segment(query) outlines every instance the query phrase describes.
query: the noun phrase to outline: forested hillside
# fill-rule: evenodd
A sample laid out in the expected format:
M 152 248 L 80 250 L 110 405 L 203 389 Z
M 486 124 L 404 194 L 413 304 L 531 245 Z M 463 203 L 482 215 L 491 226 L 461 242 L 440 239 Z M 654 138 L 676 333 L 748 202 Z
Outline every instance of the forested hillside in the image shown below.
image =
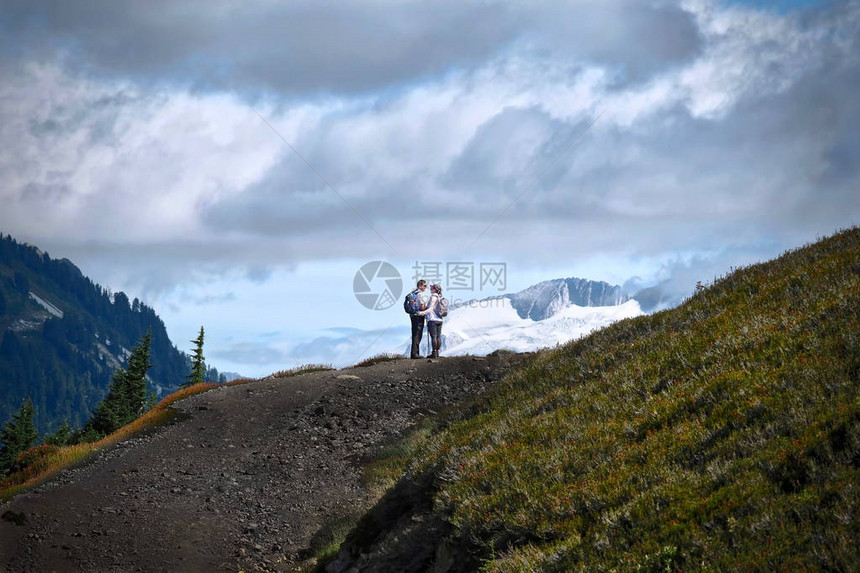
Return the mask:
M 152 367 L 148 377 L 149 387 L 159 395 L 175 390 L 184 380 L 190 369 L 189 358 L 170 342 L 162 321 L 152 309 L 137 299 L 131 300 L 122 291 L 112 294 L 83 275 L 73 263 L 66 259 L 56 260 L 33 246 L 17 242 L 12 237 L 0 235 L 0 386 L 0 424 L 11 418 L 27 397 L 32 398 L 37 429 L 43 434 L 55 430 L 65 418 L 73 428 L 82 425 L 105 394 L 113 372 L 128 357 L 128 352 L 147 331 L 152 331 L 151 347 Z

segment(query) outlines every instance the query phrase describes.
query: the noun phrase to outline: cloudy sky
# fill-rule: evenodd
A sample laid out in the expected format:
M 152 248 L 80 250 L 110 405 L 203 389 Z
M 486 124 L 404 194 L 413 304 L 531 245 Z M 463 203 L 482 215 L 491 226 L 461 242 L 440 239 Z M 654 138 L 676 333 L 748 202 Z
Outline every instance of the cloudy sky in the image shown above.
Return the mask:
M 637 287 L 662 283 L 680 297 L 734 267 L 757 262 L 857 223 L 860 210 L 860 2 L 682 0 L 580 0 L 542 2 L 254 1 L 49 2 L 0 0 L 0 231 L 73 261 L 94 281 L 143 300 L 161 315 L 176 346 L 187 351 L 201 324 L 207 328 L 206 357 L 213 366 L 255 376 L 313 361 L 345 363 L 394 348 L 371 344 L 381 334 L 400 331 L 408 321 L 399 307 L 373 311 L 354 298 L 355 273 L 368 261 L 389 261 L 409 284 L 426 263 L 469 263 L 475 270 L 475 288 L 456 294 L 463 299 L 519 290 L 544 279 L 574 276 Z M 481 263 L 505 264 L 505 284 L 478 284 Z

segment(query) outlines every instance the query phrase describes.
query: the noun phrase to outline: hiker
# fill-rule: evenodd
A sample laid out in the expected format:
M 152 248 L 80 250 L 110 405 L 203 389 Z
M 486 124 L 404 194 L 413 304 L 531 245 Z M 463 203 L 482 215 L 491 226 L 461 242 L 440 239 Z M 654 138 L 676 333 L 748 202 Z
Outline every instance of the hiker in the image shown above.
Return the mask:
M 447 309 L 443 312 L 441 303 L 442 297 L 442 287 L 438 284 L 434 284 L 430 286 L 431 295 L 426 309 L 416 314 L 423 319 L 426 315 L 428 332 L 430 336 L 432 344 L 432 352 L 429 358 L 439 358 L 439 351 L 441 347 L 441 334 L 443 318 L 447 313 Z
M 410 358 L 415 359 L 421 358 L 419 351 L 420 343 L 422 339 L 425 321 L 425 317 L 420 313 L 427 308 L 428 298 L 425 293 L 427 285 L 427 281 L 421 278 L 416 285 L 416 290 L 411 293 L 407 300 L 414 299 L 414 308 L 410 315 L 412 330 L 412 338 Z

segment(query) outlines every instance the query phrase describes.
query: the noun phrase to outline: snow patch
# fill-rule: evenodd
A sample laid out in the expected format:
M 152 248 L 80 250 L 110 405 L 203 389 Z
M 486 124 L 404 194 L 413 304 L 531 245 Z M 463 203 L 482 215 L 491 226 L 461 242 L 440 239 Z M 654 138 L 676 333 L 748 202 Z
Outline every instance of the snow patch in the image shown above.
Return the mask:
M 620 320 L 645 314 L 634 299 L 619 305 L 586 307 L 571 304 L 560 309 L 551 317 L 538 321 L 520 317 L 507 298 L 495 299 L 500 303 L 485 308 L 464 306 L 451 311 L 443 326 L 443 337 L 442 352 L 449 356 L 469 354 L 482 355 L 498 349 L 507 349 L 519 352 L 528 352 L 565 343 L 580 338 Z
M 40 305 L 48 312 L 54 316 L 58 318 L 63 318 L 63 312 L 53 304 L 40 297 L 31 291 L 28 296 Z

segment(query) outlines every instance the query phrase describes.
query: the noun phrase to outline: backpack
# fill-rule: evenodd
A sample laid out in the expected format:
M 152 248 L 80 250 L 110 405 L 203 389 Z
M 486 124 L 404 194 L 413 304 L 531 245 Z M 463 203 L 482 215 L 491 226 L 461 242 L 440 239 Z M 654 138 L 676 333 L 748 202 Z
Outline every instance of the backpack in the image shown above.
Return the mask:
M 448 311 L 449 305 L 448 300 L 442 296 L 439 297 L 437 308 L 437 312 L 439 316 L 444 318 L 448 315 Z
M 408 314 L 413 315 L 420 311 L 420 302 L 417 296 L 419 290 L 417 289 L 406 295 L 404 302 L 404 311 Z

